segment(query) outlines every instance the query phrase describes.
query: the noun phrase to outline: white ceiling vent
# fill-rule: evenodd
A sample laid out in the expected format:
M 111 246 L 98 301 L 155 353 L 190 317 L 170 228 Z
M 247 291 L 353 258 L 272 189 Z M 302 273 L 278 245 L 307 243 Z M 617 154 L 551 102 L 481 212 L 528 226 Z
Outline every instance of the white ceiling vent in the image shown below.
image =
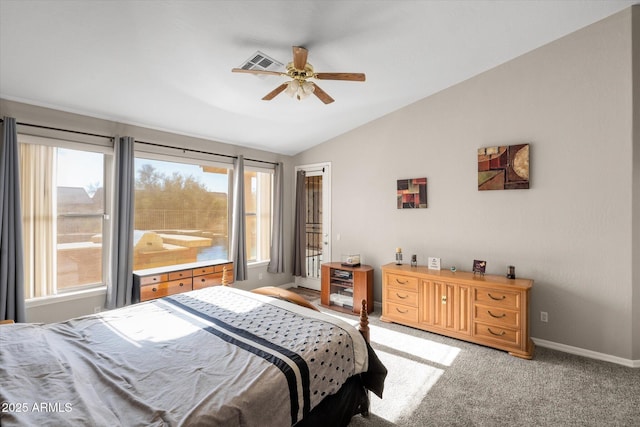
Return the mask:
M 253 55 L 242 64 L 239 68 L 250 70 L 284 71 L 284 64 L 278 61 L 259 51 L 256 51 Z M 265 76 L 256 74 L 256 76 L 264 78 Z

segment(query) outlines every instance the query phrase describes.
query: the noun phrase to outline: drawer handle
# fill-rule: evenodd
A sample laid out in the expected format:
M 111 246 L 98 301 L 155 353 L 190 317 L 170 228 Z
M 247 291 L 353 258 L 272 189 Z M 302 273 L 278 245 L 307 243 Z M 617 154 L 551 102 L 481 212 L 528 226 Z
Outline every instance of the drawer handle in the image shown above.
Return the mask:
M 507 297 L 504 295 L 503 295 L 499 298 L 492 296 L 491 293 L 488 293 L 488 295 L 492 300 L 499 301 L 503 300 Z
M 506 316 L 505 312 L 500 315 L 495 315 L 489 310 L 487 310 L 488 313 L 491 317 L 496 318 L 502 318 Z
M 179 286 L 182 287 L 185 285 L 181 282 L 180 284 L 179 282 Z
M 399 294 L 399 293 L 396 292 L 396 296 L 401 299 L 406 299 L 410 296 L 407 295 L 403 295 L 405 296 Z
M 157 292 L 157 290 L 154 286 L 154 288 L 152 288 L 152 292 Z
M 501 331 L 501 333 L 496 333 L 491 330 L 491 328 L 487 328 L 488 332 L 495 336 L 502 336 L 506 334 L 506 332 L 505 331 Z
M 202 283 L 206 282 L 206 279 L 202 278 L 201 281 Z
M 395 279 L 398 284 L 402 284 L 403 285 L 409 283 L 409 281 L 400 281 L 400 280 L 396 278 L 397 279 Z
M 153 281 L 157 281 L 159 279 L 157 277 L 153 277 L 152 279 Z
M 403 311 L 396 307 L 397 312 L 402 313 L 400 314 L 404 314 L 408 313 L 409 310 L 408 309 Z

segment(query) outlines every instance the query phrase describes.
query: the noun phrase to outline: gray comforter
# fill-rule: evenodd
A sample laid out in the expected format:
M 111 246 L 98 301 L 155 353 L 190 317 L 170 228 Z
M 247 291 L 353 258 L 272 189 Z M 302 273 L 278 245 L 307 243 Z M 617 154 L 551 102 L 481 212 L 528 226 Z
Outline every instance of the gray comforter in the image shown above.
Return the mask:
M 367 345 L 357 330 L 339 319 L 282 301 L 226 287 L 214 287 L 49 325 L 19 324 L 0 327 L 0 420 L 2 425 L 49 426 L 77 425 L 104 426 L 198 426 L 290 426 L 299 421 L 326 396 L 335 393 L 349 377 L 367 370 Z

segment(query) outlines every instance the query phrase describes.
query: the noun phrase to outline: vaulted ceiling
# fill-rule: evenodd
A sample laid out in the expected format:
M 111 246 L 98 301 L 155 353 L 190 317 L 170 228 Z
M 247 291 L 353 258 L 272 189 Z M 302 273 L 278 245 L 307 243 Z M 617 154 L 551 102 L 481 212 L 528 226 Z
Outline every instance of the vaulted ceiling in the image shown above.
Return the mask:
M 150 1 L 0 0 L 0 97 L 111 120 L 285 154 L 295 154 L 444 89 L 639 2 L 635 0 L 487 0 L 420 1 L 394 0 L 293 1 L 285 0 L 243 1 Z M 305 46 L 316 72 L 365 72 L 366 82 L 316 81 L 336 102 L 326 105 L 315 96 L 299 101 L 282 93 L 269 102 L 260 99 L 287 79 L 280 77 L 230 73 L 259 51 L 285 65 L 292 59 L 292 45 Z

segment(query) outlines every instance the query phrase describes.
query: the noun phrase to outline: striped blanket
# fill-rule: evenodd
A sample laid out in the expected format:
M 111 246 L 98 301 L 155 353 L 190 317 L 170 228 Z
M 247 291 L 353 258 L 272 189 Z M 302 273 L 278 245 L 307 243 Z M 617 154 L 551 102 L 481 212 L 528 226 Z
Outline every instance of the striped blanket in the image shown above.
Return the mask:
M 3 425 L 181 426 L 292 426 L 303 418 L 326 396 L 336 393 L 349 377 L 367 370 L 367 346 L 357 330 L 339 319 L 282 301 L 227 287 L 214 287 L 49 325 L 17 324 L 3 327 L 0 336 L 0 404 L 0 420 Z

